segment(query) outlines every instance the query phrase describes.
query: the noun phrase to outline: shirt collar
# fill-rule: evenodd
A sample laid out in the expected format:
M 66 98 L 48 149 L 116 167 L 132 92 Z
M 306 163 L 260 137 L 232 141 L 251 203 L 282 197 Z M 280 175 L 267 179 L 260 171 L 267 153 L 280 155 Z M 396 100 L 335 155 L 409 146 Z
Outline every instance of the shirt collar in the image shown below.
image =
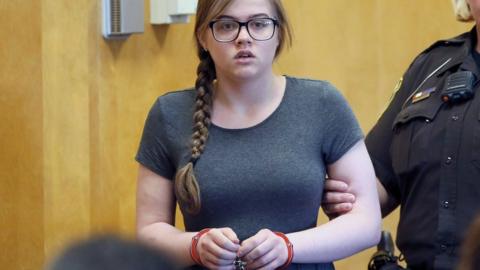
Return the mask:
M 476 27 L 474 26 L 471 31 L 451 39 L 440 41 L 447 45 L 452 44 L 456 44 L 457 46 L 461 46 L 460 48 L 450 55 L 451 60 L 438 72 L 438 76 L 440 76 L 446 71 L 459 66 L 459 69 L 464 70 L 469 70 L 475 73 L 476 75 L 479 74 L 477 65 L 476 64 L 471 53 L 476 46 L 477 36 Z

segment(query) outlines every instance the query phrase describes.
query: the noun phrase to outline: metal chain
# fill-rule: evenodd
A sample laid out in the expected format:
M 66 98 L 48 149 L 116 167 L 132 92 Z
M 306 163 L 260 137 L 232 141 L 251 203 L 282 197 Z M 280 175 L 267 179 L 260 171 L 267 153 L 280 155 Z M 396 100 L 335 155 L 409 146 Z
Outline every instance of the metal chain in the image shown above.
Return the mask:
M 234 262 L 235 270 L 246 270 L 246 267 L 247 263 L 243 261 L 238 257 L 237 256 Z

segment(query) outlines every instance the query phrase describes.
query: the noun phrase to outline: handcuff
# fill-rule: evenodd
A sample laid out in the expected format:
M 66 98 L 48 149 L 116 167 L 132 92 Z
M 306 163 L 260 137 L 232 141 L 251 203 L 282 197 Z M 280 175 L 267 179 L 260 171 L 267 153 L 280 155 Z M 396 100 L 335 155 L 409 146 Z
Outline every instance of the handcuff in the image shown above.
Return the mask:
M 236 257 L 234 261 L 234 264 L 235 270 L 246 270 L 247 263 L 241 260 L 241 258 L 237 257 Z

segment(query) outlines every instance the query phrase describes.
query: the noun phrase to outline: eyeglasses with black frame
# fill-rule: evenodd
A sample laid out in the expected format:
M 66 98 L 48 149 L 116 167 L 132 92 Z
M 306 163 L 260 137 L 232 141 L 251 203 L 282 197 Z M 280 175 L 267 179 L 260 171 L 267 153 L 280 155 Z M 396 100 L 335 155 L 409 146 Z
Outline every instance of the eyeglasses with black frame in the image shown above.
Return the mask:
M 254 18 L 245 22 L 241 22 L 231 19 L 222 19 L 214 20 L 209 23 L 209 26 L 216 41 L 221 42 L 230 42 L 238 38 L 242 26 L 245 26 L 247 31 L 252 39 L 259 41 L 264 41 L 268 40 L 272 38 L 278 25 L 278 21 L 272 18 Z

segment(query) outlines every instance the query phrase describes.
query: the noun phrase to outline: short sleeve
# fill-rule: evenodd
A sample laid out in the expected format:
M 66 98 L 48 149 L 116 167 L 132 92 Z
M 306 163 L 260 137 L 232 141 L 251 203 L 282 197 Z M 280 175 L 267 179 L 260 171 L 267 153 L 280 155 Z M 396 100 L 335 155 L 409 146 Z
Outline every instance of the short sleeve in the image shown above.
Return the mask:
M 144 125 L 143 133 L 135 159 L 141 164 L 159 175 L 169 179 L 173 179 L 176 170 L 172 162 L 170 154 L 171 144 L 172 140 L 170 139 L 169 132 L 171 128 L 165 120 L 165 116 L 162 112 L 160 97 L 151 108 Z
M 349 105 L 341 93 L 330 84 L 329 84 L 326 90 L 325 118 L 325 122 L 326 130 L 324 134 L 325 138 L 323 148 L 323 152 L 326 164 L 332 164 L 343 156 L 356 143 L 364 137 L 361 129 Z

